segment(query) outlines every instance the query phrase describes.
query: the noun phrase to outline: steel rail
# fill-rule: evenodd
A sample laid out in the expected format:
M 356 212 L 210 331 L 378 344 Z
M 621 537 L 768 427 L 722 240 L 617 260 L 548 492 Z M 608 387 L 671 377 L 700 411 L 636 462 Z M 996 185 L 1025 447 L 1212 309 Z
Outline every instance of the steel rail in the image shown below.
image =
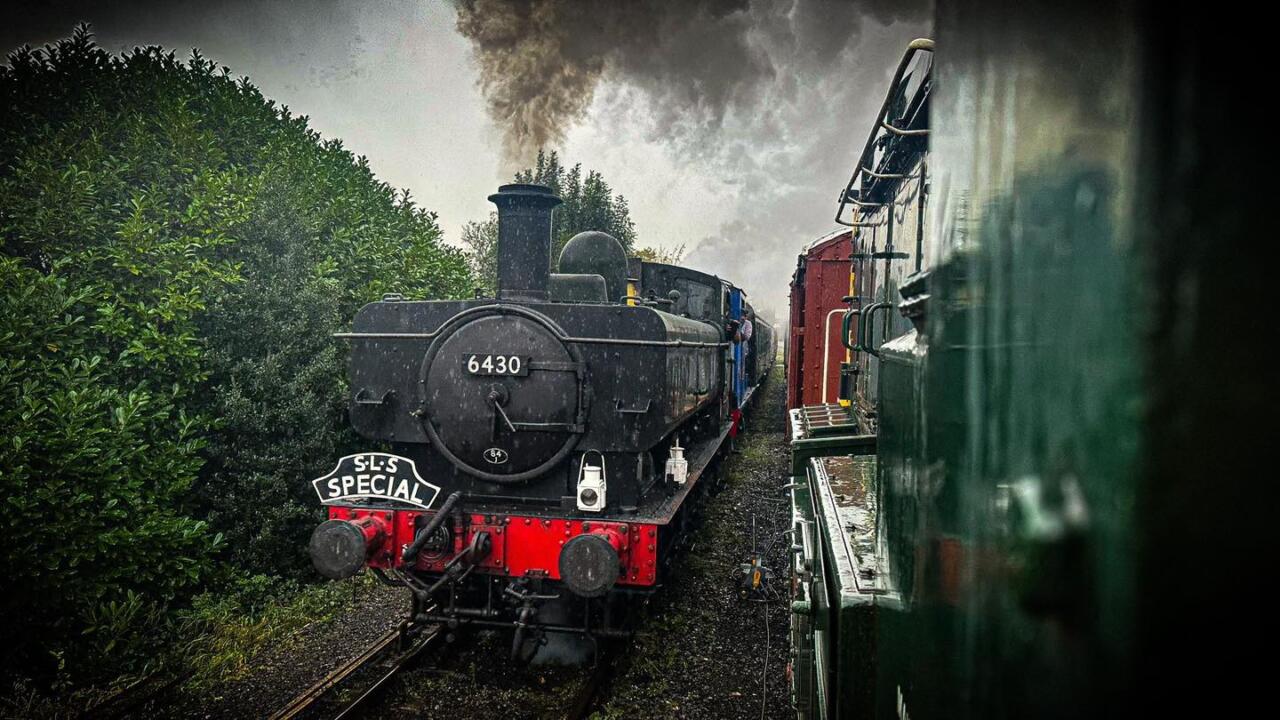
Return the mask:
M 598 657 L 589 677 L 568 708 L 565 716 L 567 720 L 585 720 L 589 718 L 604 686 L 612 677 L 624 648 L 613 647 L 604 649 L 603 657 Z
M 443 636 L 443 626 L 436 626 L 430 630 L 417 640 L 411 648 L 400 656 L 391 667 L 376 680 L 360 695 L 344 707 L 338 714 L 334 716 L 334 720 L 342 720 L 353 715 L 363 703 L 373 696 L 393 677 L 408 664 L 414 660 L 430 645 L 438 638 Z
M 285 706 L 271 715 L 271 720 L 293 720 L 314 709 L 319 700 L 378 658 L 382 657 L 400 641 L 401 629 L 396 628 L 381 636 L 361 653 L 345 662 L 298 695 Z M 437 626 L 425 630 L 419 638 L 415 639 L 411 647 L 396 658 L 389 669 L 358 697 L 346 705 L 334 718 L 348 717 L 392 677 L 442 635 L 442 629 Z
M 398 641 L 400 634 L 399 629 L 393 629 L 379 638 L 363 652 L 344 663 L 298 695 L 286 706 L 269 717 L 273 720 L 291 720 L 312 707 L 317 700 L 357 671 L 372 659 L 382 653 L 390 646 Z

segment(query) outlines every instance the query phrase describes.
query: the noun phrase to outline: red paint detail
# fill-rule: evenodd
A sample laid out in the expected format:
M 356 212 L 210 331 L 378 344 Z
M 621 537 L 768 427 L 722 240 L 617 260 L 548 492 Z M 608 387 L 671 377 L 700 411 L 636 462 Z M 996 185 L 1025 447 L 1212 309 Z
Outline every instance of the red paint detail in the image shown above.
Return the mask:
M 376 550 L 387 536 L 390 528 L 390 522 L 386 519 L 375 514 L 368 514 L 349 523 L 361 531 L 365 539 L 366 547 Z
M 604 539 L 621 555 L 622 551 L 629 546 L 626 532 L 625 527 L 613 527 L 593 528 L 589 534 L 598 535 Z
M 330 507 L 330 519 L 342 520 L 360 530 L 364 537 L 368 554 L 368 563 L 372 565 L 390 556 L 391 540 L 393 536 L 394 518 L 394 511 L 365 509 Z
M 474 572 L 478 574 L 514 577 L 539 574 L 554 580 L 559 580 L 559 553 L 568 539 L 583 533 L 583 523 L 588 526 L 586 532 L 601 535 L 618 551 L 621 565 L 618 585 L 636 587 L 653 586 L 656 582 L 657 551 L 656 546 L 657 525 L 612 522 L 586 518 L 545 518 L 514 515 L 466 514 L 466 522 L 460 532 L 455 528 L 450 549 L 432 556 L 424 551 L 415 563 L 415 569 L 426 572 L 441 572 L 449 561 L 468 547 L 478 532 L 489 532 L 491 551 Z M 371 516 L 383 533 L 377 549 L 369 558 L 368 566 L 385 569 L 399 567 L 402 548 L 412 542 L 420 517 L 422 525 L 428 522 L 433 512 L 329 506 L 329 518 L 349 520 Z M 639 540 L 645 534 L 651 539 L 647 544 Z
M 943 537 L 935 540 L 935 551 L 939 570 L 937 578 L 938 586 L 938 593 L 945 603 L 952 606 L 959 606 L 962 598 L 964 570 L 964 566 L 966 562 L 966 548 L 960 539 L 952 537 Z
M 840 364 L 844 361 L 846 350 L 839 339 L 841 315 L 837 314 L 827 324 L 827 315 L 832 310 L 848 306 L 840 299 L 850 293 L 852 234 L 846 231 L 808 249 L 798 260 L 799 267 L 792 279 L 790 301 L 790 335 L 787 347 L 787 407 L 791 409 L 803 406 L 835 402 L 838 391 Z M 822 398 L 824 345 L 827 351 L 826 365 L 827 397 Z M 830 339 L 825 336 L 829 329 Z
M 729 432 L 729 437 L 733 438 L 738 435 L 741 425 L 742 411 L 739 409 L 734 409 L 731 413 L 731 421 L 732 423 Z

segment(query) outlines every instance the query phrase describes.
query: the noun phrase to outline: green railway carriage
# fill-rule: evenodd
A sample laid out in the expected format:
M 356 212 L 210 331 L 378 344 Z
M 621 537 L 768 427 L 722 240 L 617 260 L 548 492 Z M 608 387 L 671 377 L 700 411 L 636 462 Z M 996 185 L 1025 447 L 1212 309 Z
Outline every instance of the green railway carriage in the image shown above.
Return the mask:
M 894 595 L 881 579 L 888 560 L 876 526 L 874 441 L 881 423 L 879 394 L 887 379 L 897 374 L 898 355 L 890 351 L 894 338 L 915 335 L 910 319 L 893 310 L 900 290 L 929 267 L 931 256 L 925 222 L 929 180 L 927 135 L 933 42 L 923 39 L 912 42 L 903 56 L 852 178 L 844 192 L 837 221 L 852 228 L 848 307 L 843 322 L 843 338 L 849 353 L 841 369 L 841 402 L 834 404 L 801 408 L 791 411 L 793 442 L 793 574 L 797 598 L 793 604 L 794 698 L 801 717 L 870 713 L 877 696 L 875 668 L 868 652 L 848 650 L 873 646 L 884 607 L 894 607 Z
M 861 267 L 855 250 L 849 320 L 848 406 L 805 407 L 792 411 L 792 696 L 801 717 L 984 718 L 1145 716 L 1163 709 L 1209 708 L 1210 718 L 1236 714 L 1266 687 L 1256 657 L 1270 647 L 1259 563 L 1271 507 L 1265 459 L 1275 382 L 1257 340 L 1268 328 L 1262 308 L 1268 263 L 1248 261 L 1268 213 L 1255 181 L 1257 138 L 1241 131 L 1239 120 L 1257 116 L 1251 95 L 1228 86 L 1226 79 L 1262 64 L 1256 44 L 1196 21 L 1197 15 L 1141 6 L 981 1 L 939 4 L 927 113 L 900 129 L 927 129 L 927 143 L 891 169 L 882 163 L 910 136 L 879 128 L 842 200 L 842 219 L 887 234 L 883 223 L 911 189 L 869 183 L 921 175 L 919 243 L 891 251 L 919 255 Z M 898 77 L 889 98 L 911 98 Z

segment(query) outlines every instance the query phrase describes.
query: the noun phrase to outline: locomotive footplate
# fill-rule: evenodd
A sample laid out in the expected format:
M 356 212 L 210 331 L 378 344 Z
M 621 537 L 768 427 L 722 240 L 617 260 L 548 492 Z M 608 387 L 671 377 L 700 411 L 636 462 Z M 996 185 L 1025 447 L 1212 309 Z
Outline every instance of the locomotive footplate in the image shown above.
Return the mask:
M 675 524 L 682 535 L 688 524 L 681 513 L 689 507 L 690 494 L 701 491 L 705 473 L 727 442 L 730 427 L 727 423 L 715 437 L 690 449 L 688 480 L 670 493 L 650 492 L 635 513 L 602 517 L 513 507 L 505 504 L 474 502 L 467 496 L 443 518 L 416 556 L 406 563 L 403 554 L 435 516 L 436 512 L 357 504 L 330 504 L 329 518 L 359 530 L 348 533 L 357 546 L 346 553 L 361 556 L 366 566 L 382 571 L 409 571 L 433 581 L 447 573 L 515 578 L 536 578 L 573 584 L 563 577 L 562 565 L 577 573 L 603 556 L 612 557 L 617 569 L 611 583 L 622 589 L 644 590 L 656 586 L 671 524 Z M 474 549 L 481 538 L 485 542 L 482 554 Z M 460 559 L 467 560 L 467 568 L 457 568 Z
M 558 581 L 562 579 L 561 564 L 564 549 L 580 537 L 591 537 L 602 551 L 614 553 L 618 571 L 616 581 L 619 586 L 647 587 L 656 583 L 659 526 L 653 523 L 604 521 L 585 518 L 543 517 L 524 514 L 492 514 L 465 512 L 456 514 L 443 524 L 442 542 L 425 546 L 410 567 L 406 567 L 398 555 L 412 542 L 420 522 L 431 516 L 420 512 L 356 506 L 330 506 L 330 519 L 363 525 L 373 523 L 384 528 L 367 552 L 365 563 L 372 568 L 387 571 L 411 570 L 416 573 L 436 575 L 443 573 L 484 536 L 486 549 L 468 561 L 467 574 L 494 575 L 516 578 L 537 577 Z
M 688 450 L 686 454 L 689 460 L 687 480 L 683 485 L 678 486 L 670 496 L 660 492 L 650 492 L 641 503 L 634 516 L 634 521 L 659 525 L 667 525 L 674 521 L 677 512 L 685 506 L 686 497 L 699 486 L 699 482 L 712 462 L 721 451 L 726 449 L 733 423 L 726 423 L 711 441 L 696 445 Z
M 450 629 L 465 626 L 515 629 L 512 657 L 528 656 L 528 647 L 546 642 L 547 632 L 579 637 L 585 640 L 629 636 L 633 611 L 660 586 L 663 570 L 688 545 L 697 517 L 695 508 L 710 494 L 713 468 L 721 454 L 732 449 L 735 422 L 727 422 L 715 434 L 687 448 L 688 469 L 685 482 L 649 489 L 634 512 L 593 514 L 523 505 L 506 498 L 482 497 L 455 492 L 434 510 L 367 502 L 329 503 L 329 522 L 337 527 L 313 544 L 312 553 L 338 553 L 329 566 L 341 569 L 368 567 L 384 581 L 406 587 L 414 593 L 414 622 L 445 623 Z

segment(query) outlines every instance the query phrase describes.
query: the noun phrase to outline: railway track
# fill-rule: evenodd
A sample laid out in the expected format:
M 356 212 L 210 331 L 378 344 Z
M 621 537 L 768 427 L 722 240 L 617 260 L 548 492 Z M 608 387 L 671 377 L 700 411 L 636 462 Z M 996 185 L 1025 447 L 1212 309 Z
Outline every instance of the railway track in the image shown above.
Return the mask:
M 401 631 L 397 628 L 379 637 L 362 652 L 341 665 L 302 692 L 270 716 L 271 720 L 286 720 L 320 718 L 342 720 L 360 716 L 391 679 L 421 656 L 428 649 L 443 641 L 446 632 L 439 625 L 426 629 L 403 651 L 399 650 Z M 616 672 L 621 655 L 620 648 L 613 647 L 603 653 L 580 688 L 566 706 L 563 717 L 569 720 L 586 720 L 597 707 L 604 691 Z M 346 700 L 340 701 L 333 697 L 338 689 L 348 689 Z
M 159 673 L 149 678 L 144 679 L 125 689 L 110 699 L 86 709 L 78 717 L 99 720 L 117 720 L 131 716 L 149 704 L 161 701 L 181 683 L 190 677 L 190 672 L 166 677 Z
M 586 720 L 592 713 L 601 697 L 602 692 L 614 676 L 619 660 L 623 653 L 621 647 L 610 647 L 601 654 L 583 685 L 567 708 L 565 720 Z
M 427 649 L 442 643 L 445 634 L 441 626 L 431 626 L 423 629 L 417 636 L 409 639 L 407 648 L 402 645 L 403 627 L 398 627 L 381 636 L 362 652 L 341 665 L 301 693 L 285 706 L 270 716 L 272 720 L 292 720 L 296 718 L 326 717 L 335 720 L 354 717 L 367 702 L 378 694 L 395 675 L 421 656 Z M 354 698 L 343 702 L 330 702 L 335 690 L 351 685 Z

